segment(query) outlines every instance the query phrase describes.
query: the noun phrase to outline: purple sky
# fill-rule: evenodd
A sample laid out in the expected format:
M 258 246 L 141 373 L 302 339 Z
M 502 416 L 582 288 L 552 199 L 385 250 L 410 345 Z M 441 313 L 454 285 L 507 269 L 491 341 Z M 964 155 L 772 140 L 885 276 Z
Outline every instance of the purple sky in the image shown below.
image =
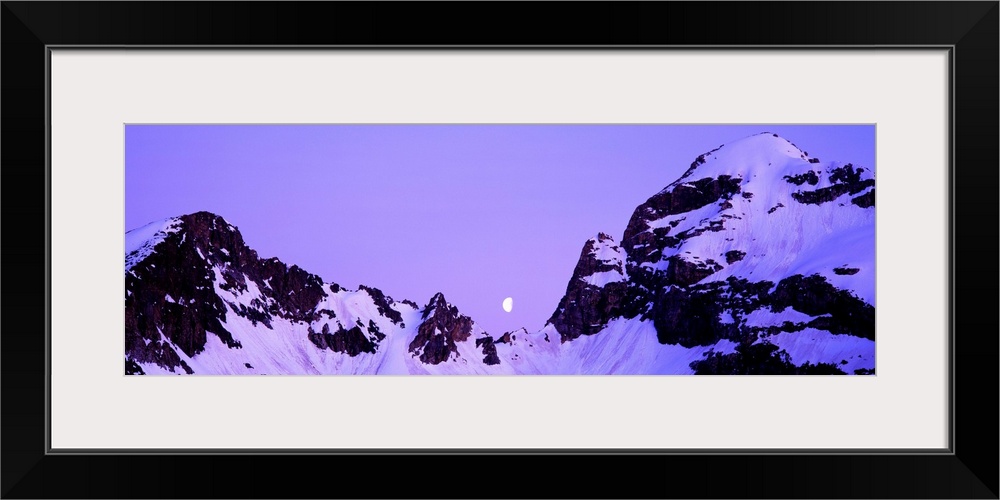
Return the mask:
M 619 241 L 634 208 L 681 175 L 699 154 L 752 134 L 767 131 L 777 133 L 824 162 L 833 160 L 875 167 L 875 126 L 527 125 L 127 125 L 125 141 L 125 229 L 131 229 L 159 219 L 205 210 L 221 215 L 240 230 L 247 244 L 265 258 L 275 257 L 351 289 L 363 284 L 377 287 L 395 299 L 410 299 L 423 306 L 437 291 L 495 336 L 522 326 L 537 331 L 557 307 L 586 240 L 603 230 Z M 500 304 L 507 295 L 515 299 L 512 313 L 504 313 Z

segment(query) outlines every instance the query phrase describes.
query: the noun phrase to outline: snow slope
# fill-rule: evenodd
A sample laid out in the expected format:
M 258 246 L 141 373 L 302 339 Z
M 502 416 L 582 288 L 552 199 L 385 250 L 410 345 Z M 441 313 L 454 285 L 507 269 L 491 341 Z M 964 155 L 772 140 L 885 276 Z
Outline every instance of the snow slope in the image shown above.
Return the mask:
M 731 208 L 721 208 L 716 204 L 650 221 L 650 229 L 678 224 L 670 230 L 672 234 L 706 228 L 715 223 L 724 225 L 723 237 L 718 233 L 706 233 L 687 240 L 676 249 L 666 249 L 660 263 L 643 263 L 643 267 L 665 270 L 669 256 L 689 254 L 702 259 L 713 258 L 719 261 L 730 249 L 746 252 L 746 257 L 705 279 L 718 282 L 730 276 L 775 281 L 794 274 L 820 274 L 840 288 L 849 290 L 870 304 L 874 304 L 875 211 L 852 204 L 851 199 L 859 195 L 846 193 L 827 203 L 806 205 L 795 200 L 792 193 L 831 187 L 828 171 L 842 166 L 836 162 L 810 163 L 807 155 L 786 140 L 766 132 L 737 141 L 705 156 L 705 162 L 689 173 L 687 179 L 714 178 L 725 175 L 740 179 L 740 190 L 753 196 L 735 196 L 729 201 Z M 784 178 L 817 172 L 818 183 L 797 185 Z M 839 266 L 861 269 L 856 275 L 838 275 L 832 270 Z M 666 191 L 687 184 L 683 178 L 667 186 Z M 864 170 L 862 179 L 874 178 L 870 170 Z
M 169 218 L 161 221 L 155 221 L 127 232 L 125 236 L 125 271 L 129 270 L 137 263 L 149 256 L 157 245 L 164 241 L 167 235 L 178 231 L 180 226 L 180 218 Z

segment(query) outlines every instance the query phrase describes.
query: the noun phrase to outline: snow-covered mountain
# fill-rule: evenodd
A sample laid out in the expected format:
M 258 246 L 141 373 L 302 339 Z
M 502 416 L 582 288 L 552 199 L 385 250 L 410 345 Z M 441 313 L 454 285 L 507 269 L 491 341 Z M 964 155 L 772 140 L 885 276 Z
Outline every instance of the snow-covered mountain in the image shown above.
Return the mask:
M 775 134 L 762 133 L 699 156 L 683 176 L 635 208 L 620 244 L 604 232 L 585 242 L 578 264 L 550 320 L 538 331 L 524 329 L 491 336 L 438 293 L 423 303 L 390 298 L 372 286 L 350 291 L 275 258 L 263 259 L 245 245 L 237 228 L 218 215 L 201 212 L 154 223 L 126 233 L 125 362 L 127 374 L 605 374 L 873 373 L 875 364 L 874 259 L 874 174 L 867 168 L 821 162 Z
M 372 286 L 349 290 L 273 258 L 263 259 L 245 245 L 237 228 L 215 214 L 199 212 L 145 226 L 126 234 L 126 373 L 273 374 L 392 373 L 492 373 L 475 341 L 484 335 L 481 329 L 438 294 L 422 307 L 410 301 L 397 301 Z
M 622 247 L 627 255 L 628 288 L 621 315 L 631 321 L 652 322 L 659 343 L 689 347 L 712 345 L 719 347 L 690 367 L 698 373 L 803 373 L 826 372 L 867 373 L 874 369 L 875 341 L 875 183 L 873 171 L 850 164 L 823 163 L 776 134 L 762 133 L 700 155 L 682 176 L 636 208 L 624 233 Z

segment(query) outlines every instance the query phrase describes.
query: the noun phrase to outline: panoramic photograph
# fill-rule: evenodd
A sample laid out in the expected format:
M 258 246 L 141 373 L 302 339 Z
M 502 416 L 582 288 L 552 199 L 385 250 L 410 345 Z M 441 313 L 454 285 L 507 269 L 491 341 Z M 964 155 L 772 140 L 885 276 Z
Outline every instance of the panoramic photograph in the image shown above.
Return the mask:
M 875 375 L 875 161 L 875 125 L 477 125 L 155 125 L 125 126 L 124 289 L 124 375 Z

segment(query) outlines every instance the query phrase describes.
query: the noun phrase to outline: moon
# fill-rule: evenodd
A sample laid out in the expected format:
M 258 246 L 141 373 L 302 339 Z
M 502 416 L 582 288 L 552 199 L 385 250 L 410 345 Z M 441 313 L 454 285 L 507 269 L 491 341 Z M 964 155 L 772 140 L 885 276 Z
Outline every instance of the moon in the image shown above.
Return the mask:
M 508 313 L 512 311 L 513 304 L 513 300 L 512 297 L 508 297 L 503 300 L 502 305 L 503 310 Z

